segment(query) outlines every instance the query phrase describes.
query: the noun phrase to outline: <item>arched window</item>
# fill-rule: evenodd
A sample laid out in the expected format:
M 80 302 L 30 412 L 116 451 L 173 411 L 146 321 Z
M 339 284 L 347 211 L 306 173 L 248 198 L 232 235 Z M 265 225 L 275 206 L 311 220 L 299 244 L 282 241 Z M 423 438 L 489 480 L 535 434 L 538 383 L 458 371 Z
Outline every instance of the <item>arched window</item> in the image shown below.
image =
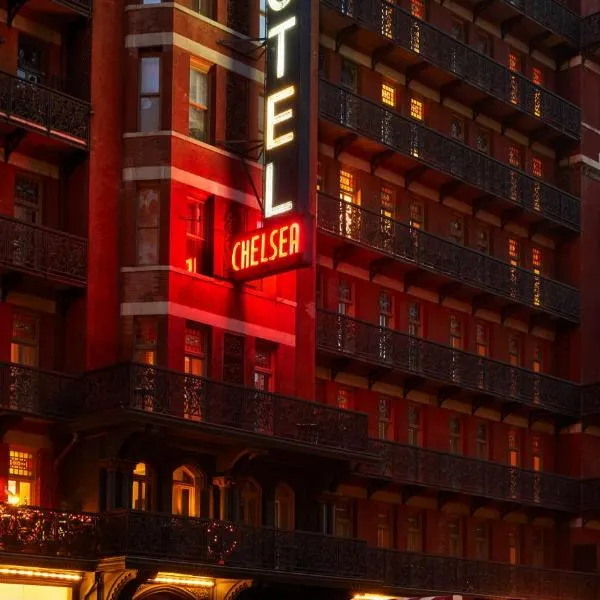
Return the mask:
M 199 516 L 200 512 L 200 493 L 203 486 L 203 478 L 201 474 L 196 474 L 188 467 L 183 466 L 176 469 L 173 473 L 173 481 L 172 510 L 173 514 L 187 516 Z
M 136 464 L 133 471 L 132 492 L 132 510 L 146 511 L 151 509 L 151 473 L 146 463 L 141 462 Z
M 275 527 L 279 529 L 290 531 L 294 529 L 294 492 L 288 485 L 281 483 L 276 487 L 275 494 Z
M 240 521 L 248 525 L 257 526 L 261 525 L 261 491 L 258 485 L 254 482 L 250 480 L 241 481 L 239 493 L 240 501 Z

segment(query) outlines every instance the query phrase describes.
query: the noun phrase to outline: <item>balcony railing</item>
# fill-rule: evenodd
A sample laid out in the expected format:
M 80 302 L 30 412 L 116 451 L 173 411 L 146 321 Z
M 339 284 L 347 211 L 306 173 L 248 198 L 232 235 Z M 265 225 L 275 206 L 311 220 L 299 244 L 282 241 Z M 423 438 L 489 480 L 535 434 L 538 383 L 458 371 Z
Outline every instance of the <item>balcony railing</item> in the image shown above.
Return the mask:
M 86 102 L 37 83 L 23 80 L 13 75 L 0 72 L 0 119 L 6 119 L 17 126 L 21 126 L 64 140 L 68 143 L 80 146 L 87 146 L 89 138 L 90 105 Z
M 407 375 L 425 378 L 482 395 L 487 395 L 533 408 L 565 415 L 578 416 L 580 409 L 580 399 L 579 386 L 573 383 L 456 349 L 393 330 L 387 329 L 331 312 L 319 311 L 317 321 L 318 325 L 317 344 L 323 350 L 400 372 Z
M 430 24 L 410 15 L 407 11 L 384 0 L 321 0 L 322 4 L 351 17 L 359 24 L 401 47 L 417 54 L 422 58 L 450 73 L 461 80 L 522 111 L 575 139 L 579 139 L 581 118 L 579 108 L 565 99 L 542 87 L 536 85 L 530 80 L 504 66 L 482 53 L 459 41 Z
M 85 377 L 85 404 L 87 412 L 119 408 L 128 408 L 153 414 L 179 418 L 209 426 L 231 428 L 300 444 L 338 450 L 366 452 L 368 444 L 368 415 L 339 409 L 334 407 L 198 377 L 139 364 L 123 364 L 89 373 Z
M 0 363 L 0 410 L 57 418 L 69 418 L 77 389 L 77 378 L 68 375 L 37 369 L 12 363 Z
M 404 117 L 400 114 L 325 81 L 321 81 L 319 104 L 322 117 L 375 141 L 391 149 L 480 189 L 493 196 L 498 197 L 531 213 L 555 222 L 573 230 L 580 230 L 580 202 L 578 198 L 560 189 L 546 183 L 451 138 L 443 135 L 412 119 Z
M 449 492 L 466 494 L 479 497 L 576 513 L 581 508 L 581 482 L 576 479 L 548 473 L 538 472 L 512 467 L 494 462 L 440 452 L 413 446 L 379 440 L 370 440 L 372 451 L 383 458 L 382 462 L 362 466 L 361 471 L 366 475 Z
M 30 224 L 8 216 L 0 215 L 0 265 L 9 269 L 24 272 L 28 272 L 45 279 L 53 280 L 78 287 L 84 287 L 87 282 L 87 240 L 64 232 Z
M 366 209 L 362 207 L 325 194 L 319 194 L 318 215 L 318 226 L 324 231 L 370 247 L 386 255 L 434 273 L 441 274 L 471 286 L 541 311 L 547 312 L 573 322 L 579 322 L 579 291 L 567 285 L 535 274 L 519 267 L 514 267 L 496 258 L 417 229 Z

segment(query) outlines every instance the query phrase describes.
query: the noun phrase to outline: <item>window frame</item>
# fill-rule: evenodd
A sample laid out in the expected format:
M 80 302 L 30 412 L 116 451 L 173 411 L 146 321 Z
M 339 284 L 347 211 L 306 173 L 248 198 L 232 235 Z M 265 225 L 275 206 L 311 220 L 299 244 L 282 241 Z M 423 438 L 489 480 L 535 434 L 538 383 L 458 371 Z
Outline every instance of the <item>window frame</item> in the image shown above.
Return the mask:
M 212 91 L 213 87 L 212 76 L 212 69 L 214 65 L 191 56 L 189 70 L 188 105 L 188 135 L 197 141 L 204 143 L 211 144 L 213 140 L 213 128 L 212 117 L 213 113 L 212 106 Z M 192 100 L 192 76 L 193 72 L 199 73 L 205 78 L 206 96 L 206 104 L 198 103 Z M 191 118 L 193 111 L 202 111 L 204 120 L 204 137 L 199 137 L 192 134 L 191 122 Z
M 162 78 L 163 60 L 163 54 L 159 52 L 150 52 L 144 52 L 139 54 L 138 83 L 138 116 L 137 131 L 145 133 L 149 133 L 161 130 L 162 124 L 162 101 L 163 83 Z M 144 60 L 150 60 L 153 59 L 158 60 L 158 92 L 143 92 L 143 66 Z M 149 129 L 142 128 L 142 100 L 146 98 L 158 98 L 157 121 L 157 125 L 156 129 L 151 128 Z

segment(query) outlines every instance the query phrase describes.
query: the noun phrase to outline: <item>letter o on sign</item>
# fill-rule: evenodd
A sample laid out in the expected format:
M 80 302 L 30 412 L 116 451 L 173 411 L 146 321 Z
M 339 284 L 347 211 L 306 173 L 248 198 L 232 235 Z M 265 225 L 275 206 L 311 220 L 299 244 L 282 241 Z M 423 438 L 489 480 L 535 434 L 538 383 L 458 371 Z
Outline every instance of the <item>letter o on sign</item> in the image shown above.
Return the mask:
M 277 12 L 281 11 L 282 10 L 291 3 L 292 0 L 268 0 L 269 7 L 273 10 Z

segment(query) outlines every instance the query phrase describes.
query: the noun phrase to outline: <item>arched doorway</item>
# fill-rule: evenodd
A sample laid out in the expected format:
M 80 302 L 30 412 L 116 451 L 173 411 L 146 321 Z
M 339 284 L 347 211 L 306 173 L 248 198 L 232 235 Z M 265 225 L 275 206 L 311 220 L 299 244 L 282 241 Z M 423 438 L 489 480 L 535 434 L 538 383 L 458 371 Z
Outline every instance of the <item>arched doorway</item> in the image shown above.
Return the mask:
M 250 479 L 240 481 L 239 487 L 240 521 L 245 524 L 253 526 L 259 526 L 262 522 L 261 499 L 261 489 L 255 481 Z
M 134 600 L 197 600 L 196 596 L 186 590 L 181 589 L 173 586 L 149 586 L 144 588 L 143 588 L 134 596 Z
M 275 490 L 275 508 L 274 523 L 276 528 L 288 531 L 293 530 L 295 525 L 294 497 L 294 493 L 291 487 L 284 483 L 280 483 Z
M 189 516 L 196 517 L 200 516 L 201 491 L 204 487 L 204 478 L 203 474 L 188 466 L 181 466 L 173 471 L 172 504 L 172 513 L 176 515 Z

